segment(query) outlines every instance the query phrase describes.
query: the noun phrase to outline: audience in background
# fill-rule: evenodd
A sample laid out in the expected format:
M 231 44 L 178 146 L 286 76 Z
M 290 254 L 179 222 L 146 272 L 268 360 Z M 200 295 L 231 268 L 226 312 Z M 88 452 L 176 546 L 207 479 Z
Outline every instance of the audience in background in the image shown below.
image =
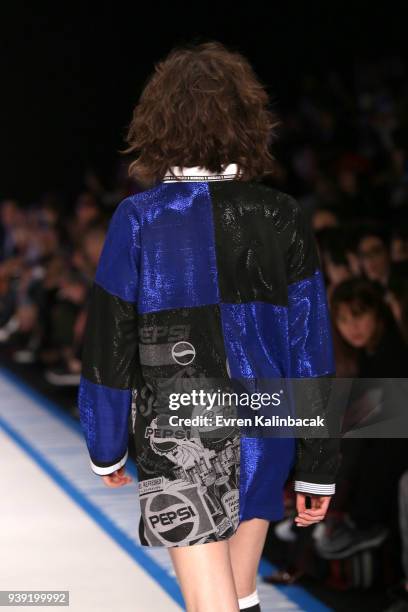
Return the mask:
M 363 379 L 408 377 L 408 107 L 406 103 L 407 75 L 402 59 L 394 57 L 372 64 L 356 63 L 351 80 L 329 71 L 326 79 L 305 77 L 295 102 L 283 115 L 283 132 L 275 151 L 277 174 L 266 182 L 297 197 L 307 211 L 316 236 L 325 277 L 332 317 L 338 377 L 362 379 L 352 392 L 352 407 L 345 418 L 345 429 L 374 417 L 368 400 L 377 390 Z M 78 385 L 89 292 L 113 209 L 123 197 L 140 189 L 130 182 L 119 163 L 115 184 L 108 189 L 94 172 L 85 174 L 83 187 L 73 207 L 63 206 L 58 196 L 48 193 L 27 208 L 10 198 L 0 204 L 0 349 L 20 364 L 40 364 L 48 383 L 55 386 Z M 334 502 L 326 519 L 313 538 L 315 553 L 327 559 L 344 558 L 358 551 L 379 547 L 390 534 L 400 531 L 406 580 L 396 595 L 402 600 L 407 599 L 408 546 L 407 531 L 407 509 L 408 440 L 387 438 L 342 440 L 343 461 Z M 279 533 L 292 541 L 299 536 L 299 529 L 291 523 L 289 531 L 281 528 Z M 292 582 L 299 572 L 276 576 L 275 582 Z

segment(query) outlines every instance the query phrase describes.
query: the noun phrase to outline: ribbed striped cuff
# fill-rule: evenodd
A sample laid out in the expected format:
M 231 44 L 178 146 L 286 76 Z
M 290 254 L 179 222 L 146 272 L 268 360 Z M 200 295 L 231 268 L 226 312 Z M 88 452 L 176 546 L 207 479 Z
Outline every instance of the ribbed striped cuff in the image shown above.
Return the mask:
M 335 483 L 330 484 L 312 483 L 303 481 L 299 481 L 295 480 L 294 489 L 297 492 L 307 493 L 319 495 L 335 495 Z
M 128 449 L 125 454 L 120 461 L 110 466 L 106 466 L 102 467 L 95 465 L 90 459 L 91 468 L 94 473 L 101 476 L 108 475 L 112 473 L 123 466 L 126 462 L 128 457 Z

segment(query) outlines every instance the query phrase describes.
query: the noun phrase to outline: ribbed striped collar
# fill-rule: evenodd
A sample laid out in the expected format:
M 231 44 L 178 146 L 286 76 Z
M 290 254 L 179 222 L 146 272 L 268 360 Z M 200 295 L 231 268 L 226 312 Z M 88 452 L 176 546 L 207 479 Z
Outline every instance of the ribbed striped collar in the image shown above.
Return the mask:
M 206 181 L 229 180 L 235 179 L 239 176 L 237 163 L 229 163 L 221 173 L 214 173 L 205 168 L 199 167 L 181 167 L 174 166 L 169 169 L 163 179 L 163 182 L 178 181 Z

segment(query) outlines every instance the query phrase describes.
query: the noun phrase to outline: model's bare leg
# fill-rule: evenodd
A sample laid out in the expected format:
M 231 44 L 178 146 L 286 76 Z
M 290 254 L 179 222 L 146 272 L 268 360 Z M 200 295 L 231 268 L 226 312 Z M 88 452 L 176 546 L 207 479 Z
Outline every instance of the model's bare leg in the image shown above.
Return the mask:
M 235 588 L 234 580 L 229 552 L 229 546 L 228 541 L 221 541 L 206 544 L 169 548 L 170 554 L 186 605 L 187 612 L 238 612 L 237 594 Z
M 252 594 L 256 591 L 256 581 L 259 563 L 262 553 L 269 525 L 269 521 L 263 519 L 256 518 L 248 520 L 242 521 L 234 535 L 229 539 L 230 555 L 233 572 L 238 598 L 242 599 Z

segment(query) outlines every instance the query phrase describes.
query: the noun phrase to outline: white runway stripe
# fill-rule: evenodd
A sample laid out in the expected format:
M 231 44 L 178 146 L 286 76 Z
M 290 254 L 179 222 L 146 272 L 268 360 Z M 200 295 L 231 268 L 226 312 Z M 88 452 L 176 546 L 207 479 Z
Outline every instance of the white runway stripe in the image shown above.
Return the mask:
M 125 612 L 159 610 L 175 612 L 180 609 L 150 576 L 146 573 L 72 500 L 13 442 L 0 430 L 2 498 L 0 532 L 1 549 L 0 562 L 0 589 L 5 590 L 19 589 L 30 590 L 70 590 L 70 610 L 78 612 L 119 610 Z
M 0 371 L 0 424 L 9 436 L 2 435 L 2 465 L 7 471 L 7 521 L 1 520 L 0 538 L 7 543 L 7 553 L 2 549 L 0 572 L 0 588 L 71 589 L 72 610 L 119 610 L 123 612 L 171 612 L 182 609 L 182 599 L 166 549 L 140 546 L 137 530 L 140 512 L 135 483 L 117 490 L 104 487 L 97 476 L 91 472 L 85 443 L 78 424 L 61 410 L 11 377 L 8 373 Z M 283 591 L 259 581 L 258 588 L 264 612 L 275 610 L 302 610 L 328 612 L 327 608 L 298 587 L 293 587 L 290 600 Z M 129 472 L 136 477 L 133 461 L 128 460 Z M 264 572 L 271 568 L 263 561 Z M 23 562 L 22 550 L 28 551 Z M 14 534 L 3 540 L 3 534 Z M 10 439 L 20 444 L 20 450 Z

